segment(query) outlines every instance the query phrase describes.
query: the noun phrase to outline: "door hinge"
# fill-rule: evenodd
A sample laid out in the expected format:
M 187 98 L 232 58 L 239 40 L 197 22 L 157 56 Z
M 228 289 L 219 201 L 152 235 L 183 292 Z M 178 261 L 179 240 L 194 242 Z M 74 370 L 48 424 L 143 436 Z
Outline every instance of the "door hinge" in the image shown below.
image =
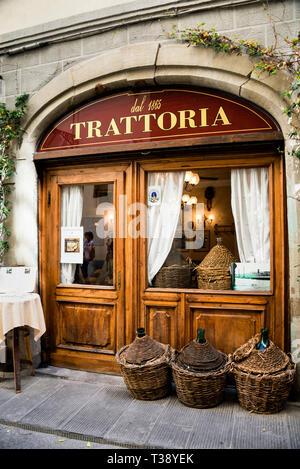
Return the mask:
M 51 201 L 51 193 L 52 192 L 48 191 L 48 207 L 50 207 Z
M 121 288 L 121 271 L 118 271 L 117 286 L 118 290 L 122 289 Z

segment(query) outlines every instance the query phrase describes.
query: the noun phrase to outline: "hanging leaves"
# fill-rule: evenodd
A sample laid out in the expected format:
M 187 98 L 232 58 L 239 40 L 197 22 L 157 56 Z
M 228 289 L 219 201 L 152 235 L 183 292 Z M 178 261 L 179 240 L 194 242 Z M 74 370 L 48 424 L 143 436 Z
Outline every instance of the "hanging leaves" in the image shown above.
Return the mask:
M 14 110 L 8 110 L 5 103 L 0 103 L 0 261 L 2 261 L 4 254 L 8 251 L 9 247 L 7 239 L 10 235 L 10 233 L 5 225 L 5 221 L 9 214 L 11 209 L 7 197 L 11 190 L 11 186 L 7 181 L 13 177 L 15 170 L 15 156 L 12 149 L 14 141 L 19 142 L 24 131 L 23 127 L 21 125 L 22 118 L 24 117 L 27 107 L 28 94 L 23 94 L 16 98 Z
M 300 30 L 296 38 L 291 39 L 287 37 L 284 40 L 287 47 L 283 50 L 277 49 L 277 34 L 274 28 L 275 44 L 271 47 L 266 48 L 260 45 L 258 41 L 239 39 L 231 39 L 217 32 L 214 28 L 204 29 L 204 22 L 193 28 L 186 27 L 182 30 L 177 30 L 173 25 L 173 31 L 169 36 L 170 38 L 183 40 L 188 46 L 205 47 L 212 47 L 216 52 L 233 53 L 240 55 L 246 54 L 252 57 L 256 57 L 260 59 L 254 66 L 255 69 L 266 72 L 270 75 L 274 75 L 283 70 L 290 74 L 293 78 L 291 85 L 280 97 L 288 102 L 283 112 L 291 119 L 293 115 L 300 116 Z M 300 140 L 300 127 L 295 127 L 293 131 L 287 136 L 297 142 Z M 298 146 L 289 153 L 300 159 L 300 143 Z

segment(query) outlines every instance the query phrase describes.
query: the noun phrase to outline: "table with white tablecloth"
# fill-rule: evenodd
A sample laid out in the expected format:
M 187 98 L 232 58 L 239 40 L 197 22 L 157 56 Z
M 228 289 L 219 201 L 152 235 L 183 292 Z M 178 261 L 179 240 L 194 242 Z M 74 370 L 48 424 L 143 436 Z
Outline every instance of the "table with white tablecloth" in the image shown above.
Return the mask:
M 0 343 L 5 340 L 5 334 L 11 330 L 13 330 L 13 351 L 14 371 L 16 392 L 20 392 L 20 368 L 19 345 L 19 328 L 23 326 L 28 326 L 34 329 L 34 340 L 38 341 L 43 334 L 45 333 L 46 329 L 43 311 L 40 296 L 36 293 L 6 293 L 4 294 L 0 294 Z

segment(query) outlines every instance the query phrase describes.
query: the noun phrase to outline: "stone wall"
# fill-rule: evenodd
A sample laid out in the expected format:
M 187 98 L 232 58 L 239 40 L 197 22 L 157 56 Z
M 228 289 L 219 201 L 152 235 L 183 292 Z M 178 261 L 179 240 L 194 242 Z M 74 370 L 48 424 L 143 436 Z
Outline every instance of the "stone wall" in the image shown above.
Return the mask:
M 300 14 L 300 6 L 297 0 L 270 1 L 268 12 L 263 7 L 261 1 L 197 1 L 186 2 L 180 1 L 153 1 L 131 2 L 116 7 L 96 11 L 69 18 L 63 18 L 59 21 L 47 23 L 27 29 L 0 35 L 0 73 L 2 77 L 2 85 L 0 91 L 0 98 L 9 105 L 13 105 L 16 96 L 25 92 L 33 94 L 61 72 L 73 65 L 94 56 L 125 45 L 156 41 L 163 43 L 168 42 L 167 33 L 173 31 L 173 24 L 180 29 L 205 22 L 208 27 L 213 27 L 218 31 L 232 38 L 255 39 L 268 46 L 274 44 L 274 31 L 268 15 L 271 15 L 273 24 L 276 29 L 278 46 L 283 46 L 285 36 L 295 37 L 299 28 Z
M 242 96 L 264 107 L 282 124 L 282 130 L 286 136 L 288 126 L 282 119 L 283 103 L 279 97 L 284 88 L 285 76 L 278 79 L 271 77 L 261 78 L 252 73 L 253 64 L 245 57 L 233 59 L 211 51 L 196 53 L 193 49 L 182 46 L 179 53 L 174 40 L 168 39 L 167 33 L 173 31 L 173 25 L 182 28 L 204 22 L 227 36 L 257 40 L 266 45 L 274 44 L 274 26 L 278 47 L 284 47 L 284 36 L 295 37 L 299 28 L 300 5 L 297 0 L 269 1 L 269 11 L 272 16 L 272 23 L 259 0 L 197 0 L 183 1 L 152 0 L 135 2 L 70 17 L 65 17 L 60 20 L 5 34 L 0 36 L 0 101 L 6 101 L 9 106 L 13 106 L 15 97 L 24 92 L 30 93 L 31 97 L 29 113 L 33 114 L 42 98 L 46 104 L 39 109 L 41 113 L 49 112 L 49 121 L 52 114 L 58 118 L 60 113 L 66 112 L 70 103 L 76 104 L 76 99 L 80 100 L 75 90 L 70 101 L 66 99 L 64 105 L 58 108 L 51 108 L 55 93 L 51 93 L 47 84 L 55 90 L 57 97 L 84 83 L 88 90 L 91 77 L 91 66 L 95 70 L 93 81 L 104 70 L 110 70 L 110 61 L 117 67 L 122 55 L 119 50 L 132 51 L 130 71 L 134 77 L 146 78 L 146 83 L 187 83 L 214 86 Z M 25 135 L 23 145 L 17 156 L 16 189 L 12 195 L 13 209 L 10 219 L 13 234 L 10 240 L 11 248 L 5 264 L 32 264 L 37 262 L 37 178 L 32 159 L 32 153 L 37 142 L 35 137 Z M 286 161 L 290 273 L 291 352 L 300 349 L 300 266 L 300 232 L 299 228 L 300 212 L 300 174 L 299 161 L 291 158 L 287 152 Z M 120 83 L 130 83 L 129 73 L 126 69 L 120 76 Z M 289 150 L 294 143 L 286 140 L 286 146 Z M 298 389 L 300 393 L 300 371 L 298 377 Z M 109 77 L 104 75 L 104 82 L 109 83 Z M 197 66 L 202 67 L 201 74 L 196 71 Z M 148 77 L 146 72 L 148 65 L 151 69 Z M 68 86 L 62 80 L 68 80 Z M 113 86 L 118 84 L 117 78 Z

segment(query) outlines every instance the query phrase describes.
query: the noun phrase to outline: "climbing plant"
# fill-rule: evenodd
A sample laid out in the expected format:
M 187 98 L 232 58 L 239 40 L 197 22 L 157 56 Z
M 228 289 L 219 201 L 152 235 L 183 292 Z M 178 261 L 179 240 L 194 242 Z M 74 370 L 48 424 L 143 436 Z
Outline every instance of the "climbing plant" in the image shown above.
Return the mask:
M 5 253 L 9 250 L 9 245 L 8 240 L 10 233 L 6 225 L 6 220 L 11 210 L 11 207 L 8 198 L 8 196 L 11 191 L 12 184 L 10 181 L 15 173 L 15 155 L 13 150 L 14 144 L 21 140 L 24 130 L 21 124 L 23 118 L 26 112 L 27 106 L 28 94 L 23 94 L 15 99 L 15 109 L 11 110 L 8 109 L 5 103 L 0 103 L 0 261 L 2 261 Z
M 275 40 L 271 47 L 263 47 L 258 41 L 239 39 L 231 39 L 217 32 L 214 28 L 206 29 L 205 23 L 201 23 L 193 28 L 187 27 L 182 30 L 177 30 L 175 25 L 173 25 L 173 31 L 167 35 L 170 37 L 183 40 L 190 46 L 213 48 L 216 52 L 233 53 L 240 55 L 245 54 L 258 59 L 254 65 L 254 68 L 262 72 L 266 72 L 270 75 L 275 75 L 280 71 L 284 71 L 289 74 L 292 78 L 289 88 L 282 93 L 281 98 L 285 99 L 285 103 L 284 113 L 292 120 L 293 114 L 300 118 L 300 30 L 297 37 L 292 39 L 285 37 L 286 47 L 282 50 L 278 49 L 277 44 L 277 34 L 275 28 L 273 28 Z M 300 127 L 296 125 L 288 136 L 292 138 L 298 143 L 297 147 L 293 149 L 291 153 L 300 159 Z

